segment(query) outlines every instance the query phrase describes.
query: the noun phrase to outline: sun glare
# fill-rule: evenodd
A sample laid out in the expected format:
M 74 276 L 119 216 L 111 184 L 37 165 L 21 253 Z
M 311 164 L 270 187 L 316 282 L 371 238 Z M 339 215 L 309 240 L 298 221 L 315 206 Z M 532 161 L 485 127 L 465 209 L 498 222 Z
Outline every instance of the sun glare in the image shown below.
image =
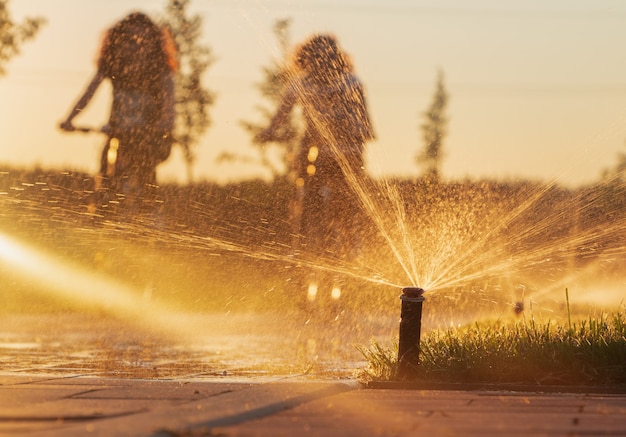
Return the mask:
M 11 274 L 39 285 L 43 292 L 51 294 L 78 305 L 89 305 L 128 319 L 142 322 L 150 327 L 158 328 L 153 321 L 167 319 L 169 328 L 178 328 L 183 330 L 184 326 L 177 326 L 177 316 L 157 302 L 145 298 L 145 293 L 99 273 L 60 259 L 58 256 L 40 250 L 6 235 L 0 232 L 0 265 L 5 266 Z
M 2 234 L 0 234 L 0 259 L 7 263 L 12 264 L 18 267 L 22 266 L 27 264 L 29 259 L 27 252 L 15 241 L 9 238 Z

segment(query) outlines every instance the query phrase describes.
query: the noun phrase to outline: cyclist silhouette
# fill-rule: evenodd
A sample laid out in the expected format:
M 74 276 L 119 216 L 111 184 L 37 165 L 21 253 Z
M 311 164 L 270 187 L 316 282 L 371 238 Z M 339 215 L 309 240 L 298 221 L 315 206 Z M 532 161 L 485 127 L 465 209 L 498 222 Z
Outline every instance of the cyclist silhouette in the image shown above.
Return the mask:
M 90 102 L 100 84 L 107 78 L 112 84 L 113 96 L 108 123 L 101 129 L 108 137 L 101 156 L 99 173 L 95 177 L 95 197 L 90 208 L 106 207 L 111 199 L 124 199 L 131 204 L 141 199 L 147 187 L 156 186 L 156 166 L 169 157 L 173 140 L 172 135 L 175 117 L 175 107 L 173 74 L 177 69 L 176 50 L 169 31 L 162 29 L 143 13 L 134 12 L 112 26 L 105 34 L 97 61 L 97 71 L 84 92 L 65 120 L 60 125 L 61 129 L 68 132 L 76 130 L 73 121 Z
M 331 35 L 315 34 L 297 47 L 293 54 L 293 69 L 291 81 L 286 87 L 277 111 L 267 128 L 255 137 L 256 142 L 268 142 L 275 139 L 280 126 L 287 121 L 289 114 L 297 104 L 301 107 L 306 126 L 294 162 L 296 177 L 296 192 L 294 204 L 294 215 L 299 233 L 303 238 L 302 250 L 312 255 L 329 255 L 344 259 L 353 256 L 360 245 L 358 235 L 352 220 L 359 206 L 351 184 L 364 180 L 364 166 L 363 155 L 365 143 L 375 137 L 368 112 L 363 86 L 355 75 L 350 59 L 339 47 L 335 38 Z
M 334 37 L 329 35 L 314 35 L 297 48 L 293 55 L 293 78 L 283 94 L 278 110 L 267 128 L 254 138 L 259 142 L 273 141 L 278 129 L 287 119 L 294 106 L 298 103 L 302 108 L 306 126 L 295 161 L 296 185 L 301 188 L 301 213 L 300 230 L 307 240 L 308 250 L 319 251 L 323 243 L 328 243 L 328 238 L 337 238 L 333 215 L 350 209 L 347 205 L 355 199 L 347 178 L 361 177 L 364 169 L 363 155 L 365 142 L 373 139 L 374 135 L 368 112 L 362 85 L 354 74 L 352 65 L 348 57 L 340 50 Z

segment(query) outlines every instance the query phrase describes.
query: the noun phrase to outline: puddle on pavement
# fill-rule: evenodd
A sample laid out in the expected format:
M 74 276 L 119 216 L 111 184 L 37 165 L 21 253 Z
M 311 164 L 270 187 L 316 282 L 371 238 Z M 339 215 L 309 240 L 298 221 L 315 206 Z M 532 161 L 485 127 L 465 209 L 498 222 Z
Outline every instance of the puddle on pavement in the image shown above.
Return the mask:
M 208 378 L 259 378 L 303 375 L 325 379 L 350 377 L 366 364 L 354 344 L 367 344 L 376 334 L 388 337 L 395 328 L 395 320 L 382 320 L 378 323 L 368 323 L 368 332 L 327 324 L 321 329 L 313 323 L 296 323 L 262 315 L 211 315 L 193 316 L 192 324 L 198 328 L 196 334 L 189 339 L 168 338 L 138 329 L 127 322 L 107 317 L 96 317 L 78 314 L 56 315 L 19 315 L 3 316 L 0 322 L 0 368 L 5 372 L 16 374 L 51 374 L 59 376 L 88 376 L 126 378 L 171 379 Z M 353 323 L 346 326 L 357 326 Z

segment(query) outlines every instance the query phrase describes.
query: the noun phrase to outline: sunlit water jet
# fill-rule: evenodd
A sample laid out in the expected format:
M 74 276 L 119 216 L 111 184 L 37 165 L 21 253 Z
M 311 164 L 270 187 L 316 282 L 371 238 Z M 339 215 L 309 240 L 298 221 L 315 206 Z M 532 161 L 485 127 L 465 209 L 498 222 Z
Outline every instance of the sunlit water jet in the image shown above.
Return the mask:
M 369 185 L 363 177 L 356 173 L 350 161 L 340 146 L 340 142 L 323 118 L 312 117 L 312 121 L 321 138 L 325 139 L 334 159 L 338 162 L 346 180 L 353 189 L 361 205 L 387 243 L 394 254 L 397 261 L 407 275 L 407 279 L 414 286 L 419 286 L 419 279 L 416 274 L 414 259 L 416 255 L 416 248 L 411 247 L 408 238 L 395 239 L 388 228 L 390 222 L 385 219 L 385 213 L 391 211 L 396 219 L 391 223 L 397 227 L 400 236 L 405 237 L 409 235 L 405 226 L 406 225 L 404 206 L 392 185 L 385 184 L 384 187 L 387 197 L 382 199 L 375 197 L 379 187 Z M 320 106 L 309 100 L 304 104 L 310 106 L 310 114 L 316 114 L 315 108 Z M 307 94 L 302 90 L 303 95 Z M 385 200 L 389 203 L 384 204 Z

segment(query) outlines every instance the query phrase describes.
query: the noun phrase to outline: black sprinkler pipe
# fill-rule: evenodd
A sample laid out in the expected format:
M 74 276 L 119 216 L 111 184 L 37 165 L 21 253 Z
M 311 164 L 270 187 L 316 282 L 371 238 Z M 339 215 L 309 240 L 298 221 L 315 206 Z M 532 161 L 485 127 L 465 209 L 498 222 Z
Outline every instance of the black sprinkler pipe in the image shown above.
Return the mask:
M 418 287 L 404 287 L 400 298 L 402 302 L 401 311 L 401 317 L 399 333 L 398 364 L 398 377 L 401 379 L 413 379 L 417 374 L 417 368 L 419 361 L 420 344 L 422 309 L 422 305 L 425 299 L 423 296 L 424 290 Z

